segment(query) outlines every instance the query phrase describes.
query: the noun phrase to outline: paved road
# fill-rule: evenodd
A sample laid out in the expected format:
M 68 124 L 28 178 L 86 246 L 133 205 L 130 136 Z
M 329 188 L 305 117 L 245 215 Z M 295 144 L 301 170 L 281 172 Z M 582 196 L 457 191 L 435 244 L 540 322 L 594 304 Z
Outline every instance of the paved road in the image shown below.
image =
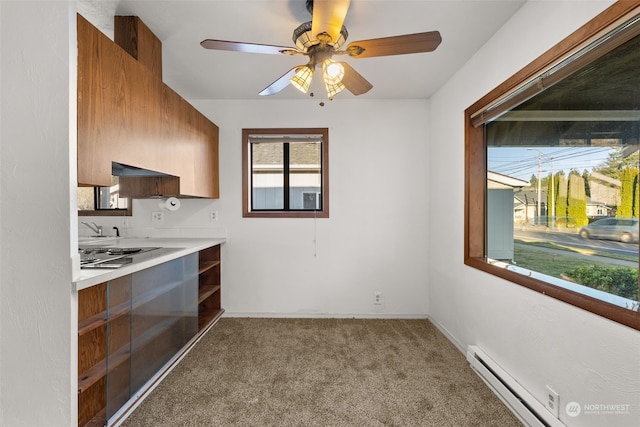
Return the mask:
M 551 242 L 556 244 L 568 246 L 580 250 L 591 250 L 625 256 L 638 257 L 639 251 L 639 247 L 638 243 L 625 243 L 613 241 L 593 239 L 583 239 L 578 234 L 574 233 L 561 232 L 514 229 L 514 238 L 527 241 Z

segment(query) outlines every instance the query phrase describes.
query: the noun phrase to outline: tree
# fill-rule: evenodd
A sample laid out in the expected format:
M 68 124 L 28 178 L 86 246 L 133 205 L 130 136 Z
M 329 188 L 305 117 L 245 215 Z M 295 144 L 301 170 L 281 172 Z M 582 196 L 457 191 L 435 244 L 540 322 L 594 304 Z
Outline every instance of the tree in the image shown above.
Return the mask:
M 575 226 L 580 227 L 588 223 L 588 218 L 586 214 L 586 195 L 584 181 L 581 175 L 577 171 L 573 171 L 569 174 L 568 187 L 567 216 L 575 221 Z
M 530 179 L 530 187 L 537 188 L 537 182 L 538 180 L 536 175 L 534 174 L 533 173 Z
M 634 207 L 633 216 L 636 217 L 640 217 L 640 173 L 636 174 L 635 178 L 634 187 Z
M 588 170 L 586 169 L 584 169 L 582 175 L 582 177 L 584 181 L 585 189 L 585 193 L 587 197 L 591 197 L 589 180 L 590 178 L 590 174 Z
M 637 151 L 630 155 L 625 157 L 624 154 L 623 147 L 619 147 L 609 154 L 609 157 L 602 166 L 598 167 L 596 171 L 602 174 L 616 179 L 620 179 L 623 170 L 629 167 L 638 167 L 640 156 L 639 152 Z
M 557 216 L 556 211 L 557 211 L 557 207 L 555 203 L 557 199 L 557 182 L 554 178 L 553 183 L 553 191 L 551 184 L 552 184 L 551 173 L 550 173 L 544 184 L 547 189 L 547 199 L 546 203 L 548 211 L 548 216 Z M 552 196 L 554 200 L 552 200 Z
M 634 213 L 635 200 L 634 199 L 636 191 L 635 191 L 638 173 L 638 169 L 634 167 L 626 167 L 620 172 L 621 190 L 620 194 L 621 198 L 621 201 L 617 208 L 616 217 L 632 217 Z
M 557 189 L 556 196 L 555 211 L 556 209 L 555 216 L 558 217 L 567 217 L 568 195 L 568 190 L 567 179 L 562 171 L 561 171 L 556 174 Z

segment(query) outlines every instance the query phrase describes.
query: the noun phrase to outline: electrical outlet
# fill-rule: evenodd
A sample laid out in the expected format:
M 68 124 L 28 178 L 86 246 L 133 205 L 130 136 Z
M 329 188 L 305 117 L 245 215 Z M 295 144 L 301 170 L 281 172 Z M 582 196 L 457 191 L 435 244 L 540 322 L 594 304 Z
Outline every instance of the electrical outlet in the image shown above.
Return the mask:
M 559 398 L 559 394 L 555 391 L 549 386 L 547 384 L 546 388 L 547 394 L 547 399 L 546 405 L 547 409 L 557 418 L 559 418 L 559 404 L 560 406 Z
M 164 212 L 156 211 L 154 212 L 152 212 L 151 218 L 153 223 L 162 222 L 164 221 Z
M 378 291 L 375 291 L 374 294 L 374 305 L 382 305 L 382 292 Z
M 210 221 L 217 221 L 218 219 L 218 211 L 211 211 L 210 214 Z

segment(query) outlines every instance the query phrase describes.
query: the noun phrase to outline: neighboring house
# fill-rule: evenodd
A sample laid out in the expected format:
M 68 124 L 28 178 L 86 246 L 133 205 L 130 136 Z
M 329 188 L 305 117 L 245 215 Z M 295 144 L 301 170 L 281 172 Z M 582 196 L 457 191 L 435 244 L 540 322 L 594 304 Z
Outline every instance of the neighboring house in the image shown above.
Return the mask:
M 538 194 L 537 190 L 529 189 L 520 189 L 514 193 L 514 224 L 524 224 L 528 223 L 536 218 Z M 544 189 L 541 193 L 541 215 L 546 215 L 547 210 L 546 207 L 547 193 Z
M 613 216 L 613 208 L 604 203 L 598 201 L 594 201 L 591 197 L 587 197 L 587 204 L 586 208 L 587 212 L 587 217 L 591 219 L 600 217 Z
M 620 204 L 620 192 L 621 184 L 619 180 L 606 176 L 596 172 L 592 172 L 589 179 L 590 195 L 592 201 L 596 201 L 608 206 L 616 206 Z M 588 208 L 587 216 L 591 216 Z
M 291 158 L 296 160 L 291 163 L 290 185 L 290 209 L 321 209 L 321 195 L 320 191 L 321 185 L 321 145 L 313 142 L 305 143 L 291 144 Z M 253 189 L 252 199 L 254 209 L 277 209 L 283 207 L 283 181 L 284 177 L 282 152 L 281 143 L 263 143 L 261 144 L 253 144 L 253 167 L 252 171 Z
M 538 193 L 537 190 L 527 188 L 518 190 L 514 194 L 514 209 L 513 214 L 514 224 L 527 224 L 536 219 Z M 591 219 L 601 217 L 612 216 L 614 213 L 613 207 L 606 204 L 600 201 L 595 200 L 591 197 L 587 197 L 586 216 Z M 548 216 L 547 201 L 547 191 L 541 190 L 541 217 Z
M 488 243 L 487 254 L 489 258 L 501 260 L 512 260 L 514 255 L 514 189 L 522 187 L 529 184 L 528 182 L 494 172 L 488 171 L 487 176 L 487 204 L 488 216 L 487 214 Z

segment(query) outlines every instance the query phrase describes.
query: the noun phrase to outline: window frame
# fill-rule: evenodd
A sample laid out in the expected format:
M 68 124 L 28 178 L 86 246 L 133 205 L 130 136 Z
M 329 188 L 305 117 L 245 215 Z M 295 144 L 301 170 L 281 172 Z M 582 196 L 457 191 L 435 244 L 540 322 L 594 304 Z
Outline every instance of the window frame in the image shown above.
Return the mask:
M 93 210 L 78 210 L 78 216 L 132 216 L 132 197 L 125 198 L 127 199 L 127 208 L 98 208 L 99 187 L 93 187 Z
M 243 217 L 282 218 L 329 218 L 329 145 L 328 128 L 246 128 L 242 130 L 242 193 Z M 322 182 L 321 201 L 322 209 L 316 210 L 251 210 L 251 196 L 252 192 L 251 167 L 251 160 L 249 135 L 304 135 L 306 134 L 322 135 L 321 166 L 321 178 Z
M 464 264 L 572 305 L 634 329 L 640 330 L 640 312 L 629 310 L 570 290 L 564 289 L 541 280 L 523 275 L 489 263 L 486 254 L 486 220 L 487 145 L 484 132 L 484 125 L 478 126 L 478 114 L 489 107 L 497 104 L 559 62 L 597 38 L 609 32 L 615 27 L 640 11 L 640 3 L 636 1 L 632 2 L 620 1 L 615 3 L 560 42 L 466 109 L 464 114 L 465 130 L 465 178 L 464 209 Z

